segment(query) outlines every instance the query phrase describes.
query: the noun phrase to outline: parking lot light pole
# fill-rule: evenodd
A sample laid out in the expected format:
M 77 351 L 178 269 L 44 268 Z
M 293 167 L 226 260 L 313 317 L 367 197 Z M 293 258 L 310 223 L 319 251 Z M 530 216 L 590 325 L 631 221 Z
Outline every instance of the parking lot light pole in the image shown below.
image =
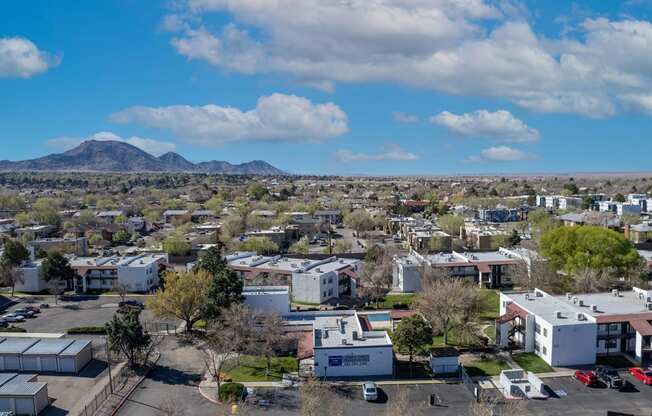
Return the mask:
M 108 336 L 105 343 L 107 360 L 108 372 L 110 389 L 110 393 L 112 394 L 114 393 L 113 388 L 113 383 L 112 379 L 111 366 L 110 351 L 108 343 Z

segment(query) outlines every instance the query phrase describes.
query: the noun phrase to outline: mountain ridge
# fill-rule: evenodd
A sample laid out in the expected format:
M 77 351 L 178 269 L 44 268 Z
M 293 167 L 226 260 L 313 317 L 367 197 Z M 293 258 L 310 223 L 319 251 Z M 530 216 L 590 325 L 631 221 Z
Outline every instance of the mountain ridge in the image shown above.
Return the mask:
M 121 172 L 179 172 L 242 175 L 287 175 L 287 173 L 264 161 L 257 160 L 236 164 L 217 160 L 195 163 L 190 162 L 182 156 L 174 152 L 168 152 L 158 157 L 152 155 L 139 148 L 127 143 L 119 141 L 109 141 L 87 140 L 74 148 L 62 153 L 54 153 L 39 158 L 19 161 L 0 160 L 0 171 L 54 171 Z

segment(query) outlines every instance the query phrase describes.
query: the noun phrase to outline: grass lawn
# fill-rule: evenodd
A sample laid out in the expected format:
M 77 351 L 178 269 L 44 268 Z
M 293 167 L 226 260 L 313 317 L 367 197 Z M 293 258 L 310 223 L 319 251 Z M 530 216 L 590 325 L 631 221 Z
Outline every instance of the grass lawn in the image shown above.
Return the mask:
M 265 376 L 266 368 L 266 359 L 262 357 L 247 355 L 240 356 L 240 365 L 225 372 L 225 378 L 230 379 L 234 382 L 259 381 L 277 381 L 281 380 L 282 374 L 281 367 L 286 373 L 297 371 L 297 361 L 295 357 L 273 357 L 269 376 Z
M 392 309 L 393 305 L 397 303 L 400 303 L 409 305 L 414 297 L 414 294 L 392 294 L 390 295 L 386 295 L 378 304 L 378 309 Z M 371 306 L 375 306 L 375 302 L 371 302 Z
M 541 358 L 533 353 L 517 353 L 512 356 L 513 360 L 521 367 L 525 370 L 529 372 L 540 373 L 551 372 L 554 370 Z
M 480 320 L 493 320 L 499 316 L 500 304 L 500 299 L 499 292 L 495 290 L 489 289 L 481 289 L 481 294 L 483 298 L 483 304 L 482 309 L 480 313 Z
M 193 329 L 206 329 L 207 324 L 206 323 L 204 320 L 197 320 L 193 325 Z
M 464 367 L 467 372 L 468 376 L 492 376 L 499 375 L 502 370 L 505 370 L 510 368 L 506 361 L 500 358 L 487 358 L 475 360 L 465 364 Z
M 496 330 L 495 328 L 495 324 L 491 324 L 485 328 L 484 329 L 483 331 L 485 335 L 491 339 L 493 342 L 495 339 L 495 334 Z

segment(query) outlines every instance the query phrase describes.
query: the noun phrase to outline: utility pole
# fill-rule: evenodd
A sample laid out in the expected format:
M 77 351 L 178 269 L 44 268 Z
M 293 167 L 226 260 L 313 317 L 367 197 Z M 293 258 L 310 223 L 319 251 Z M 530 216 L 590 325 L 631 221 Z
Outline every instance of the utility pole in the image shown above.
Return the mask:
M 330 216 L 327 221 L 328 227 L 328 236 L 329 240 L 328 245 L 329 243 L 329 255 L 332 255 L 332 248 L 333 250 L 332 243 L 331 225 Z

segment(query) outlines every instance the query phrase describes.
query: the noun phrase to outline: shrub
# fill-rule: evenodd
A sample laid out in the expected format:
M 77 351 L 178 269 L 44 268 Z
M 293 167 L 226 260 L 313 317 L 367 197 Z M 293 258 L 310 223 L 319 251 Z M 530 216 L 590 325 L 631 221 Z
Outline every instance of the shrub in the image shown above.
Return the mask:
M 394 303 L 392 306 L 393 309 L 398 309 L 405 310 L 409 309 L 409 305 L 405 303 Z
M 0 332 L 15 332 L 26 333 L 27 331 L 26 329 L 21 327 L 10 326 L 5 328 L 0 328 Z
M 68 334 L 106 334 L 106 330 L 104 326 L 88 326 L 84 327 L 76 327 L 67 329 L 66 332 Z
M 244 385 L 239 383 L 225 383 L 220 386 L 219 393 L 219 397 L 220 401 L 229 403 L 238 402 L 242 397 L 244 389 Z

